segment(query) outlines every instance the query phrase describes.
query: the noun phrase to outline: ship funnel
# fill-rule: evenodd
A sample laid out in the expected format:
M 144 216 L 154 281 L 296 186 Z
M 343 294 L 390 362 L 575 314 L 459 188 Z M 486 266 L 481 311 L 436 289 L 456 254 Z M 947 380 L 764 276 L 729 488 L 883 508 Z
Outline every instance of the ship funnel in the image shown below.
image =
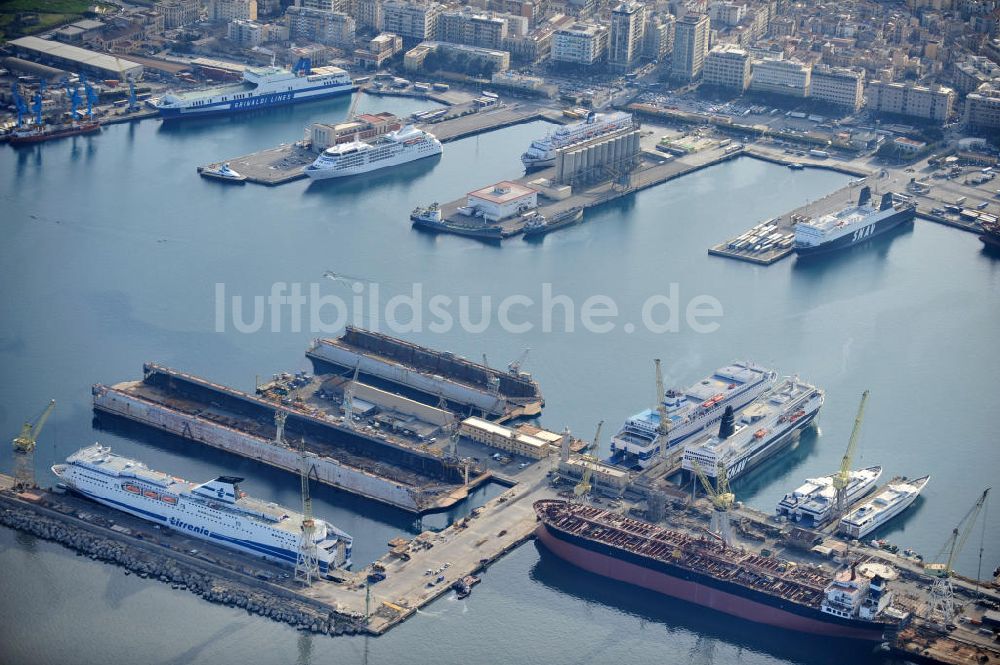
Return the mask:
M 864 186 L 860 192 L 858 206 L 863 206 L 870 202 L 871 198 L 871 190 L 869 186 Z
M 726 407 L 726 408 L 722 417 L 718 437 L 722 440 L 728 439 L 733 434 L 735 429 L 734 424 L 734 414 L 732 406 L 730 405 Z
M 882 197 L 880 205 L 878 210 L 883 211 L 892 208 L 894 200 L 892 193 L 885 193 Z

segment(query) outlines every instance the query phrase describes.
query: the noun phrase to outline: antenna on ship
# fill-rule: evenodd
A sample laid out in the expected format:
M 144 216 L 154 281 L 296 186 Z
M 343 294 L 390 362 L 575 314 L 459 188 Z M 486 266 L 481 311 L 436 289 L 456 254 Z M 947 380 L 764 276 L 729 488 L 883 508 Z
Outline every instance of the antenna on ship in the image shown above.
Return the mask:
M 294 576 L 296 581 L 300 582 L 305 586 L 310 586 L 314 580 L 319 578 L 318 549 L 315 540 L 315 522 L 312 515 L 312 504 L 309 487 L 309 468 L 305 448 L 304 437 L 300 437 L 299 445 L 302 506 L 302 520 L 301 535 Z

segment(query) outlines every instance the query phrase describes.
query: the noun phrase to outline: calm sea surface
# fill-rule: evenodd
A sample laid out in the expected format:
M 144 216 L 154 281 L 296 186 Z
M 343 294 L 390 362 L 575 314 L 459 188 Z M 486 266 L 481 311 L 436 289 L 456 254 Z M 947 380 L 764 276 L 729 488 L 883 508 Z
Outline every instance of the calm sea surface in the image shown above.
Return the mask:
M 99 439 L 117 451 L 195 481 L 223 472 L 242 475 L 251 494 L 295 506 L 299 480 L 236 457 L 136 428 L 95 429 L 89 386 L 138 378 L 144 361 L 153 360 L 251 391 L 256 377 L 308 367 L 303 350 L 337 312 L 329 306 L 297 328 L 285 309 L 255 332 L 241 333 L 229 310 L 234 295 L 243 298 L 240 322 L 253 322 L 253 300 L 281 282 L 351 303 L 349 286 L 322 277 L 327 270 L 378 282 L 380 307 L 349 308 L 362 324 L 387 326 L 387 301 L 400 294 L 423 299 L 419 323 L 397 306 L 397 318 L 412 325 L 408 339 L 502 366 L 531 347 L 525 368 L 539 380 L 547 398 L 542 424 L 590 436 L 601 418 L 607 431 L 654 400 L 653 357 L 662 357 L 669 384 L 686 385 L 733 359 L 750 359 L 815 383 L 828 391 L 816 434 L 735 486 L 740 499 L 767 512 L 789 488 L 838 468 L 862 390 L 872 390 L 855 467 L 882 463 L 888 475 L 933 476 L 916 505 L 878 535 L 931 557 L 1000 467 L 996 428 L 996 382 L 1000 374 L 1000 261 L 984 253 L 975 236 L 923 222 L 822 262 L 761 267 L 707 256 L 706 247 L 844 185 L 847 177 L 822 171 L 794 172 L 747 158 L 702 171 L 588 213 L 587 222 L 532 243 L 516 239 L 499 248 L 456 237 L 433 237 L 410 229 L 407 217 L 414 205 L 457 199 L 472 189 L 520 174 L 519 153 L 549 125 L 527 124 L 447 144 L 443 157 L 380 174 L 328 183 L 230 187 L 198 178 L 195 166 L 299 139 L 309 122 L 339 120 L 349 103 L 338 99 L 249 117 L 168 127 L 154 121 L 108 127 L 101 136 L 64 140 L 26 150 L 0 149 L 0 207 L 4 234 L 0 249 L 0 431 L 10 437 L 52 397 L 58 402 L 35 457 L 44 484 L 54 482 L 46 469 L 76 449 Z M 813 663 L 855 662 L 867 657 L 818 641 L 772 632 L 577 572 L 528 544 L 492 567 L 470 599 L 442 599 L 382 639 L 318 639 L 81 558 L 57 546 L 0 529 L 0 663 L 467 663 L 508 662 Z M 355 535 L 358 565 L 378 557 L 392 536 L 440 525 L 468 508 L 424 520 L 320 486 L 316 513 Z M 976 575 L 983 542 L 982 575 L 1000 563 L 1000 511 L 992 510 L 959 559 L 960 572 Z M 586 331 L 579 311 L 592 295 L 613 301 L 619 313 L 610 332 Z M 642 323 L 643 305 L 668 296 L 676 306 L 676 328 L 654 332 Z M 699 332 L 683 313 L 701 295 L 722 307 L 714 332 Z M 426 303 L 434 296 L 451 298 L 454 327 L 435 329 Z M 426 107 L 410 101 L 365 98 L 360 110 L 407 113 Z M 542 302 L 545 291 L 572 301 L 573 314 L 556 305 L 549 328 Z M 522 333 L 501 326 L 499 303 L 510 296 L 522 296 L 508 312 L 512 323 L 531 326 Z M 492 316 L 480 333 L 458 324 L 464 300 L 471 324 Z M 0 445 L 0 470 L 9 470 L 13 453 Z M 216 309 L 219 289 L 226 292 L 222 316 Z M 653 314 L 662 324 L 669 309 L 661 305 Z

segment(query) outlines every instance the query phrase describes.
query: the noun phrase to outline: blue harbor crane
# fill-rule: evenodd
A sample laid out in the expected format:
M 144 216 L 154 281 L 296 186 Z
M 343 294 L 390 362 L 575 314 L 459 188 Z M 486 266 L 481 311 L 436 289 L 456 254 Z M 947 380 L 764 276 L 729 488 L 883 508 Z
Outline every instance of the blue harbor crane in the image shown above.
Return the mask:
M 69 80 L 64 77 L 63 82 L 66 91 L 67 97 L 70 101 L 71 109 L 71 116 L 74 121 L 79 119 L 79 114 L 78 110 L 80 101 L 80 97 L 78 87 L 74 85 L 71 87 Z
M 44 80 L 40 84 L 39 88 L 34 97 L 33 110 L 35 114 L 35 122 L 40 128 L 43 124 L 42 109 L 42 105 L 44 89 Z
M 135 83 L 130 77 L 128 80 L 129 93 L 128 98 L 128 111 L 133 112 L 139 110 L 139 107 L 137 103 L 136 90 Z
M 99 101 L 99 97 L 84 75 L 81 75 L 80 79 L 85 89 L 87 105 L 87 116 L 91 119 L 93 119 L 93 108 Z
M 22 127 L 24 123 L 24 117 L 30 112 L 26 102 L 20 93 L 19 87 L 17 83 L 12 83 L 12 93 L 17 115 L 17 126 Z

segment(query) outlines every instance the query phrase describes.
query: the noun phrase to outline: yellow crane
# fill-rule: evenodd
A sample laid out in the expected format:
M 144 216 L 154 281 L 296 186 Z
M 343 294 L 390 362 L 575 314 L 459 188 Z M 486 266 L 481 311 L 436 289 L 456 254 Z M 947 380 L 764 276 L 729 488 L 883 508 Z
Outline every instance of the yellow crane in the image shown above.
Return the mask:
M 850 481 L 850 473 L 866 405 L 870 391 L 866 389 L 863 393 L 847 448 L 843 457 L 840 468 L 833 478 L 833 485 L 836 491 L 836 508 L 837 516 L 843 515 L 847 509 L 847 494 L 846 490 Z
M 659 458 L 662 460 L 666 458 L 667 451 L 669 443 L 669 421 L 665 401 L 665 391 L 661 363 L 661 359 L 654 359 L 656 379 L 656 390 L 657 394 L 656 403 L 656 407 L 659 421 L 657 435 L 657 439 L 659 450 Z
M 978 519 L 980 513 L 984 507 L 991 489 L 987 486 L 974 505 L 954 528 L 935 558 L 935 563 L 926 564 L 924 569 L 937 578 L 932 586 L 929 602 L 930 618 L 939 619 L 945 624 L 951 623 L 958 612 L 955 602 L 951 578 L 955 560 L 962 550 Z
M 15 488 L 20 489 L 31 488 L 35 486 L 34 471 L 34 451 L 40 434 L 55 405 L 55 401 L 53 398 L 34 421 L 26 421 L 22 426 L 20 434 L 13 439 L 13 447 L 16 454 L 15 459 Z
M 574 494 L 577 499 L 589 493 L 592 489 L 591 480 L 593 471 L 593 467 L 597 462 L 596 456 L 585 454 L 591 450 L 597 451 L 602 427 L 604 421 L 603 420 L 598 423 L 593 442 L 584 450 L 580 458 L 584 468 L 580 480 L 574 488 Z
M 305 449 L 304 438 L 300 436 L 299 445 L 301 489 L 302 501 L 302 518 L 301 533 L 295 571 L 295 580 L 309 587 L 319 576 L 318 550 L 315 540 L 315 521 L 313 517 L 312 504 L 309 486 L 309 467 Z
M 717 533 L 725 546 L 731 545 L 732 539 L 729 516 L 729 512 L 735 502 L 735 495 L 729 488 L 727 471 L 724 463 L 718 464 L 716 471 L 716 483 L 714 487 L 697 461 L 692 459 L 692 467 L 706 492 L 713 506 L 712 530 Z

